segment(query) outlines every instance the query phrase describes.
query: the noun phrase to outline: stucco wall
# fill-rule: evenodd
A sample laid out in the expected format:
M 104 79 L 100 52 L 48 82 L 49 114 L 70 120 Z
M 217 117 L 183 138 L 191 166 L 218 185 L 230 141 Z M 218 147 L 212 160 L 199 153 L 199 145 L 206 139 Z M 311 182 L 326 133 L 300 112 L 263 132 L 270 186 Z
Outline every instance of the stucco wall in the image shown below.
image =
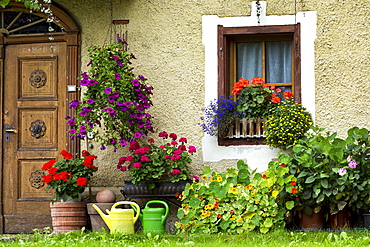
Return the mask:
M 88 63 L 87 46 L 98 45 L 104 44 L 112 15 L 114 19 L 129 19 L 131 23 L 127 24 L 129 48 L 138 58 L 135 62 L 135 74 L 142 74 L 149 79 L 148 83 L 154 87 L 153 106 L 151 112 L 155 117 L 155 127 L 159 130 L 175 132 L 188 138 L 189 142 L 198 148 L 192 168 L 195 173 L 200 173 L 204 165 L 202 153 L 202 143 L 203 133 L 198 124 L 205 97 L 205 54 L 202 33 L 202 15 L 215 15 L 219 17 L 246 16 L 251 15 L 251 1 L 241 0 L 178 0 L 174 1 L 162 0 L 112 0 L 112 10 L 110 1 L 100 0 L 95 1 L 85 0 L 72 1 L 66 0 L 55 0 L 72 14 L 80 25 L 82 32 L 82 65 Z M 370 128 L 370 98 L 366 95 L 370 94 L 370 84 L 368 79 L 369 57 L 369 30 L 367 26 L 370 12 L 370 1 L 355 2 L 348 0 L 329 0 L 325 1 L 315 0 L 267 0 L 266 15 L 293 15 L 298 12 L 309 11 L 316 11 L 317 17 L 314 70 L 316 100 L 314 109 L 316 124 L 331 131 L 337 131 L 343 136 L 348 128 L 355 126 Z M 96 144 L 90 151 L 99 156 L 99 172 L 93 182 L 99 186 L 120 186 L 122 179 L 128 175 L 115 170 L 116 161 L 120 153 L 113 154 L 107 150 L 101 152 Z M 205 163 L 221 169 L 236 162 L 223 162 Z M 302 83 L 306 82 L 304 77 Z

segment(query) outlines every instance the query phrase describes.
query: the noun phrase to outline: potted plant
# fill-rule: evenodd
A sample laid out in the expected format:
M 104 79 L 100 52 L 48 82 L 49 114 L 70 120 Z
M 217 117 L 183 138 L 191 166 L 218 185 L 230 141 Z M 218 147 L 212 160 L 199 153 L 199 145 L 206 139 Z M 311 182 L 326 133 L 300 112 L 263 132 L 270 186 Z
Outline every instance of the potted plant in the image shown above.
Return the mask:
M 303 210 L 306 214 L 311 215 L 313 211 L 318 213 L 324 206 L 332 216 L 345 209 L 363 209 L 369 207 L 369 179 L 370 171 L 369 166 L 370 162 L 369 157 L 370 150 L 369 143 L 369 135 L 367 129 L 360 129 L 356 127 L 348 130 L 348 137 L 345 139 L 338 138 L 336 133 L 330 133 L 322 134 L 323 129 L 313 126 L 311 126 L 312 131 L 305 134 L 305 138 L 299 140 L 291 146 L 291 152 L 286 154 L 280 153 L 278 158 L 289 167 L 291 174 L 297 175 L 297 183 L 300 188 L 299 193 L 293 196 L 296 201 L 296 210 Z
M 263 78 L 259 77 L 253 78 L 250 82 L 242 77 L 239 81 L 234 84 L 234 88 L 232 94 L 236 96 L 237 108 L 238 112 L 242 114 L 242 118 L 243 117 L 247 119 L 266 118 L 277 105 L 281 100 L 278 93 L 281 93 L 281 89 L 277 88 L 273 85 L 266 84 Z
M 202 109 L 205 115 L 199 119 L 203 122 L 199 124 L 202 128 L 205 133 L 211 136 L 217 136 L 226 137 L 229 131 L 230 125 L 234 124 L 235 120 L 240 118 L 239 113 L 237 110 L 237 103 L 230 97 L 221 96 L 216 100 L 211 101 L 209 105 L 204 109 Z
M 294 100 L 290 91 L 285 91 L 284 96 L 285 100 L 281 101 L 271 112 L 268 116 L 267 120 L 264 124 L 264 133 L 266 137 L 265 142 L 268 146 L 285 149 L 296 142 L 296 140 L 303 138 L 305 133 L 309 130 L 312 123 L 311 114 L 303 107 Z
M 97 157 L 96 155 L 91 155 L 86 151 L 82 151 L 82 158 L 73 159 L 72 155 L 66 151 L 64 150 L 60 153 L 64 158 L 64 159 L 57 161 L 53 159 L 49 161 L 42 166 L 42 170 L 48 173 L 41 178 L 47 185 L 46 190 L 53 189 L 56 195 L 51 204 L 50 203 L 53 228 L 55 232 L 66 232 L 80 229 L 86 225 L 86 219 L 87 215 L 86 210 L 86 202 L 79 202 L 79 196 L 85 189 L 92 175 L 98 168 L 92 164 Z M 55 202 L 60 200 L 62 202 Z
M 194 146 L 186 146 L 187 140 L 186 138 L 179 138 L 175 133 L 159 132 L 158 137 L 162 138 L 163 143 L 158 143 L 152 138 L 148 139 L 146 144 L 140 144 L 136 141 L 131 142 L 128 148 L 132 155 L 121 157 L 117 165 L 117 169 L 124 171 L 128 171 L 133 180 L 132 183 L 138 185 L 145 183 L 149 189 L 153 189 L 156 186 L 157 182 L 168 181 L 171 183 L 187 180 L 189 173 L 188 165 L 192 162 L 191 154 L 197 151 Z M 128 165 L 124 165 L 127 161 Z
M 89 134 L 93 139 L 101 144 L 100 150 L 104 150 L 108 146 L 114 146 L 114 152 L 117 148 L 126 146 L 130 142 L 143 136 L 153 131 L 150 114 L 146 112 L 152 105 L 150 98 L 153 88 L 145 84 L 146 78 L 141 75 L 136 77 L 133 73 L 133 69 L 130 60 L 135 58 L 133 54 L 127 52 L 124 47 L 127 43 L 119 37 L 118 42 L 113 44 L 108 44 L 104 46 L 93 46 L 89 48 L 89 55 L 91 59 L 88 65 L 90 70 L 81 74 L 80 80 L 80 84 L 84 89 L 83 99 L 80 101 L 76 100 L 71 102 L 69 108 L 75 110 L 76 117 L 66 116 L 71 140 L 77 138 L 84 139 Z

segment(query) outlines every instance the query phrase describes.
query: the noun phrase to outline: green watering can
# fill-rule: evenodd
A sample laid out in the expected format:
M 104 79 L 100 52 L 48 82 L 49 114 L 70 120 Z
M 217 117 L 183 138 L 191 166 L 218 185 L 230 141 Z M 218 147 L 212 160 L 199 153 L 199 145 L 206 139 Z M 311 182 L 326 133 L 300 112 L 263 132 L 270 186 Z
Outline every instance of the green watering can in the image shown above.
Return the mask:
M 146 233 L 165 233 L 165 222 L 168 216 L 169 210 L 169 208 L 166 202 L 158 200 L 154 200 L 147 202 L 147 203 L 144 209 L 143 208 L 139 217 L 139 218 L 143 227 L 143 232 Z M 162 204 L 165 208 L 150 208 L 149 205 L 154 203 L 158 204 Z
M 104 214 L 99 207 L 94 204 L 92 206 L 100 215 L 110 230 L 111 233 L 116 232 L 130 233 L 134 233 L 134 225 L 138 218 L 140 214 L 140 207 L 136 203 L 128 201 L 122 201 L 114 204 L 109 212 L 108 208 L 106 211 L 108 215 Z M 131 205 L 132 209 L 126 209 L 116 208 L 116 206 L 125 204 Z M 135 214 L 136 211 L 136 216 Z

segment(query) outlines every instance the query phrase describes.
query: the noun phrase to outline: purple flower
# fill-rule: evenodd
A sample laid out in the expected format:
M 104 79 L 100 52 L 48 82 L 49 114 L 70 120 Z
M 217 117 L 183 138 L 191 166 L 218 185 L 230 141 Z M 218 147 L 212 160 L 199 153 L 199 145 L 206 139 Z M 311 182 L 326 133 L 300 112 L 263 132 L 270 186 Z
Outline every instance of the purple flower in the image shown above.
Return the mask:
M 76 129 L 70 129 L 69 133 L 72 134 L 76 133 Z
M 82 110 L 84 111 L 81 111 L 79 115 L 83 117 L 87 116 L 88 115 L 88 111 Z
M 142 134 L 138 132 L 135 132 L 134 134 L 134 138 L 138 139 L 139 138 L 143 135 Z
M 116 105 L 120 107 L 123 106 L 125 105 L 120 102 L 121 101 L 116 101 Z
M 338 169 L 338 173 L 340 176 L 344 176 L 347 172 L 348 171 L 344 168 L 340 168 Z
M 115 112 L 113 108 L 107 108 L 107 112 L 111 114 L 113 114 Z
M 112 89 L 110 88 L 106 88 L 104 92 L 108 94 L 110 94 L 112 91 Z
M 139 79 L 143 80 L 147 80 L 147 78 L 146 78 L 142 75 L 137 76 L 139 77 Z
M 124 106 L 119 109 L 122 111 L 127 111 L 129 109 L 125 106 Z
M 99 82 L 98 82 L 93 79 L 91 79 L 89 85 L 94 86 L 92 85 L 99 84 Z
M 122 62 L 118 60 L 116 62 L 118 66 L 123 66 Z
M 69 108 L 71 109 L 72 108 L 77 109 L 77 108 L 80 103 L 80 101 L 79 103 L 76 99 L 75 101 L 71 101 L 69 104 Z
M 100 148 L 100 150 L 105 150 L 106 148 L 106 147 L 102 145 Z
M 112 95 L 110 95 L 107 100 L 111 103 L 113 103 L 115 101 L 115 97 Z
M 120 74 L 116 73 L 115 72 L 115 76 L 114 74 L 116 80 L 120 80 L 121 78 Z
M 117 98 L 118 97 L 121 95 L 116 91 L 115 90 L 112 94 L 113 96 Z
M 131 83 L 135 86 L 139 86 L 140 85 L 140 81 L 136 79 L 132 80 Z
M 132 106 L 132 102 L 131 101 L 127 101 L 123 104 L 127 107 L 131 107 Z
M 356 161 L 352 160 L 354 161 L 349 161 L 348 163 L 348 167 L 353 169 L 356 168 L 357 164 Z
M 122 146 L 126 146 L 127 145 L 126 141 L 122 139 L 121 141 L 120 139 L 120 143 Z
M 73 119 L 69 119 L 66 123 L 68 126 L 72 126 L 75 125 L 74 120 L 76 118 L 71 118 Z
M 120 58 L 117 56 L 112 56 L 112 59 L 118 60 Z
M 93 60 L 91 58 L 90 60 L 86 66 L 87 66 L 91 65 Z
M 91 83 L 90 82 L 87 78 L 83 78 L 80 82 L 80 85 L 83 86 L 87 86 Z
M 86 127 L 85 126 L 81 126 L 80 129 L 80 133 L 86 133 Z
M 87 104 L 94 104 L 96 102 L 92 99 L 88 99 L 87 102 Z

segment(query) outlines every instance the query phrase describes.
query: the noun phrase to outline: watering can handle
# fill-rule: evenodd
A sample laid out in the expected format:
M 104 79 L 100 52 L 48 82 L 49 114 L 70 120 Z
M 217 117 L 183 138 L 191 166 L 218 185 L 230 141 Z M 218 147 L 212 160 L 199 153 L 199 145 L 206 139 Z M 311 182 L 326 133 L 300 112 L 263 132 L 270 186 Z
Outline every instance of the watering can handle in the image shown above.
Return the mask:
M 166 215 L 162 216 L 162 225 L 168 216 L 169 210 L 168 204 L 166 202 L 159 200 L 153 200 L 148 202 L 147 203 L 145 207 L 146 208 L 151 204 L 156 203 L 161 204 L 165 206 L 165 214 Z
M 123 201 L 115 203 L 112 207 L 112 209 L 119 205 L 127 204 L 131 205 L 135 207 L 134 210 L 136 213 L 136 215 L 133 220 L 134 224 L 136 222 L 138 218 L 140 213 L 140 209 L 139 205 L 136 204 L 136 203 L 129 201 Z

